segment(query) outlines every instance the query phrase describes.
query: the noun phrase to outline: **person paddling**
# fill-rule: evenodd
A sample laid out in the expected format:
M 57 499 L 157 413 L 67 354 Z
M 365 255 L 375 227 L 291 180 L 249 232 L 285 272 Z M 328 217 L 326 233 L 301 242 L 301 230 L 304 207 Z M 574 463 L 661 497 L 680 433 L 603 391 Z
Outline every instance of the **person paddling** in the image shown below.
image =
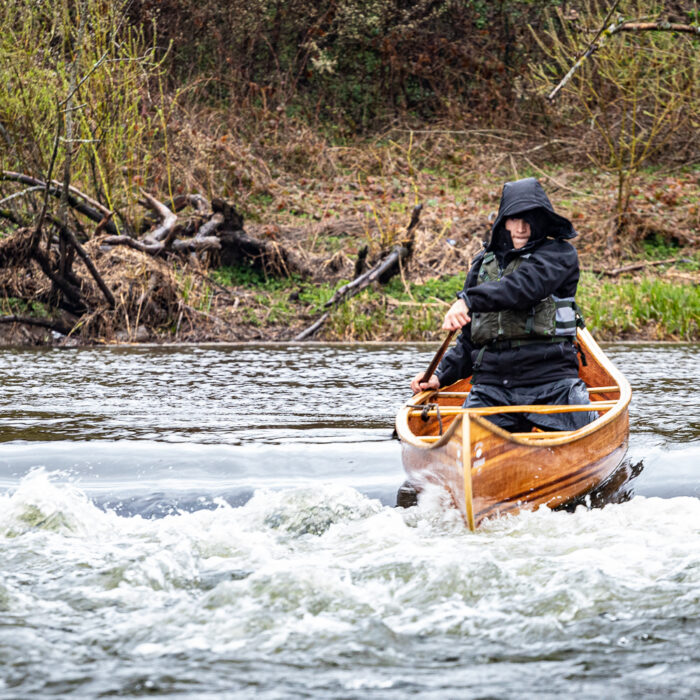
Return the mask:
M 583 323 L 574 299 L 580 274 L 577 252 L 569 241 L 577 235 L 570 221 L 555 212 L 538 180 L 529 178 L 505 183 L 497 216 L 492 227 L 490 241 L 473 262 L 463 288 L 444 318 L 443 330 L 463 329 L 456 343 L 445 355 L 429 381 L 423 382 L 423 371 L 410 382 L 413 392 L 449 385 L 472 374 L 472 387 L 464 407 L 546 404 L 588 404 L 590 399 L 585 385 L 579 377 L 579 361 L 575 341 L 577 324 Z M 489 417 L 496 425 L 513 432 L 528 432 L 534 427 L 545 430 L 575 430 L 598 417 L 593 411 L 555 414 L 505 413 Z

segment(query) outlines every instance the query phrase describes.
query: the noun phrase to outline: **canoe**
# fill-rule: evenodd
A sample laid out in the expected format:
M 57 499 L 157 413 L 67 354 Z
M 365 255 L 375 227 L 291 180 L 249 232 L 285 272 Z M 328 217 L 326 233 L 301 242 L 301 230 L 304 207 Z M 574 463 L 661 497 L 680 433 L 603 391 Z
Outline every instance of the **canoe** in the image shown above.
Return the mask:
M 474 530 L 484 519 L 545 505 L 553 509 L 580 497 L 600 485 L 613 474 L 621 462 L 627 449 L 631 392 L 629 382 L 607 357 L 586 329 L 577 329 L 578 341 L 588 362 L 580 367 L 580 376 L 588 388 L 591 404 L 558 406 L 550 405 L 491 407 L 464 409 L 462 405 L 471 387 L 470 377 L 436 391 L 423 392 L 414 396 L 398 412 L 395 429 L 401 442 L 403 464 L 410 484 L 419 492 L 428 484 L 437 484 L 447 491 L 470 529 Z M 586 426 L 575 431 L 511 433 L 486 420 L 489 414 L 508 412 L 553 413 L 568 411 L 595 411 L 599 416 Z

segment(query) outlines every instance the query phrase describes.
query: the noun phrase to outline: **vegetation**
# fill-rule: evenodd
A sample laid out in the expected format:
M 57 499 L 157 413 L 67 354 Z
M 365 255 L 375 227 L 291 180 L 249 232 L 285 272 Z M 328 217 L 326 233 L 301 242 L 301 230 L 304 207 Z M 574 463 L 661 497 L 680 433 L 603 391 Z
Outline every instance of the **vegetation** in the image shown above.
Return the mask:
M 636 175 L 642 167 L 663 153 L 681 163 L 688 157 L 698 126 L 697 115 L 700 110 L 700 98 L 697 87 L 700 70 L 697 35 L 680 36 L 661 31 L 612 32 L 625 24 L 625 17 L 616 17 L 597 49 L 563 89 L 562 108 L 571 124 L 586 130 L 588 139 L 586 155 L 597 167 L 614 173 L 617 181 L 615 215 L 611 223 L 611 240 L 638 222 L 629 216 Z M 550 91 L 578 58 L 586 52 L 597 29 L 605 27 L 610 20 L 609 4 L 598 0 L 585 0 L 574 17 L 567 20 L 560 8 L 556 14 L 548 13 L 547 28 L 541 36 L 533 30 L 533 37 L 549 59 L 533 69 L 533 79 L 545 90 Z M 629 0 L 624 6 L 629 16 L 638 18 L 659 17 L 663 4 L 650 0 Z
M 697 340 L 700 335 L 700 286 L 696 284 L 684 284 L 648 276 L 616 283 L 598 280 L 592 275 L 584 274 L 580 288 L 579 298 L 589 327 L 600 339 L 639 338 L 651 340 Z
M 439 321 L 488 229 L 504 179 L 539 177 L 557 207 L 580 230 L 577 245 L 584 269 L 580 292 L 590 325 L 600 337 L 697 339 L 700 162 L 697 138 L 698 7 L 694 1 L 661 4 L 653 0 L 559 2 L 555 0 L 452 1 L 344 0 L 324 5 L 292 0 L 129 0 L 68 0 L 56 4 L 8 0 L 0 12 L 0 258 L 1 329 L 12 341 L 16 317 L 39 319 L 69 333 L 68 342 L 227 339 L 290 339 L 324 313 L 334 291 L 353 278 L 362 255 L 370 267 L 406 240 L 406 227 L 414 204 L 425 204 L 408 260 L 391 278 L 332 308 L 318 339 L 431 339 L 439 336 Z M 245 233 L 261 253 L 244 256 L 218 248 L 195 248 L 192 239 L 213 216 L 218 198 L 236 207 L 219 231 Z M 551 103 L 544 97 L 590 44 L 614 5 L 611 24 L 643 19 L 681 24 L 691 31 L 609 32 Z M 122 234 L 140 243 L 165 223 L 159 205 L 174 214 L 171 232 L 183 245 L 174 251 L 170 233 L 156 254 L 106 241 L 107 234 Z M 195 194 L 209 207 L 204 213 L 184 196 Z M 30 340 L 45 343 L 48 331 L 41 325 Z M 645 264 L 628 274 L 614 271 L 632 263 Z M 92 220 L 75 202 L 94 208 Z M 278 250 L 278 261 L 261 262 Z

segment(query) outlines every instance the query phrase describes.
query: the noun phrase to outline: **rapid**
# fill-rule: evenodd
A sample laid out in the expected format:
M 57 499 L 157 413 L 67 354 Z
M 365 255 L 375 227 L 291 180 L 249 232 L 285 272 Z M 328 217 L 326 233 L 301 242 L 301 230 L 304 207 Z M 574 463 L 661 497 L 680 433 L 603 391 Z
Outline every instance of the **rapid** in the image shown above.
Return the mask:
M 403 476 L 398 443 L 391 436 L 395 412 L 408 395 L 408 378 L 429 362 L 435 347 L 404 345 L 226 346 L 5 350 L 0 351 L 0 698 L 97 697 L 258 698 L 548 697 L 575 693 L 579 697 L 697 696 L 700 691 L 700 393 L 693 382 L 700 374 L 700 345 L 608 345 L 605 351 L 632 383 L 630 448 L 614 483 L 568 511 L 542 509 L 488 522 L 473 534 L 437 489 L 427 491 L 413 509 L 393 508 Z

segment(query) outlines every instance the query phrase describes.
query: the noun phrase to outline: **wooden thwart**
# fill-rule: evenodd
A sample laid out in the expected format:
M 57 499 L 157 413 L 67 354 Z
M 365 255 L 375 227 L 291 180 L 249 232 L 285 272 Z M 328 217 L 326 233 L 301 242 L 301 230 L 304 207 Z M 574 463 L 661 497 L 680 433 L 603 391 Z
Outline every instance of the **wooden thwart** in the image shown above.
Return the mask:
M 474 415 L 491 415 L 503 413 L 532 413 L 545 414 L 607 410 L 612 408 L 618 403 L 614 401 L 593 401 L 589 404 L 567 405 L 530 405 L 508 406 L 498 406 L 467 408 L 457 407 L 441 407 L 439 411 L 441 416 L 453 416 L 468 413 Z M 426 415 L 425 410 L 415 409 L 409 412 L 409 416 Z M 439 412 L 435 409 L 431 409 L 426 412 L 428 416 L 436 416 Z

